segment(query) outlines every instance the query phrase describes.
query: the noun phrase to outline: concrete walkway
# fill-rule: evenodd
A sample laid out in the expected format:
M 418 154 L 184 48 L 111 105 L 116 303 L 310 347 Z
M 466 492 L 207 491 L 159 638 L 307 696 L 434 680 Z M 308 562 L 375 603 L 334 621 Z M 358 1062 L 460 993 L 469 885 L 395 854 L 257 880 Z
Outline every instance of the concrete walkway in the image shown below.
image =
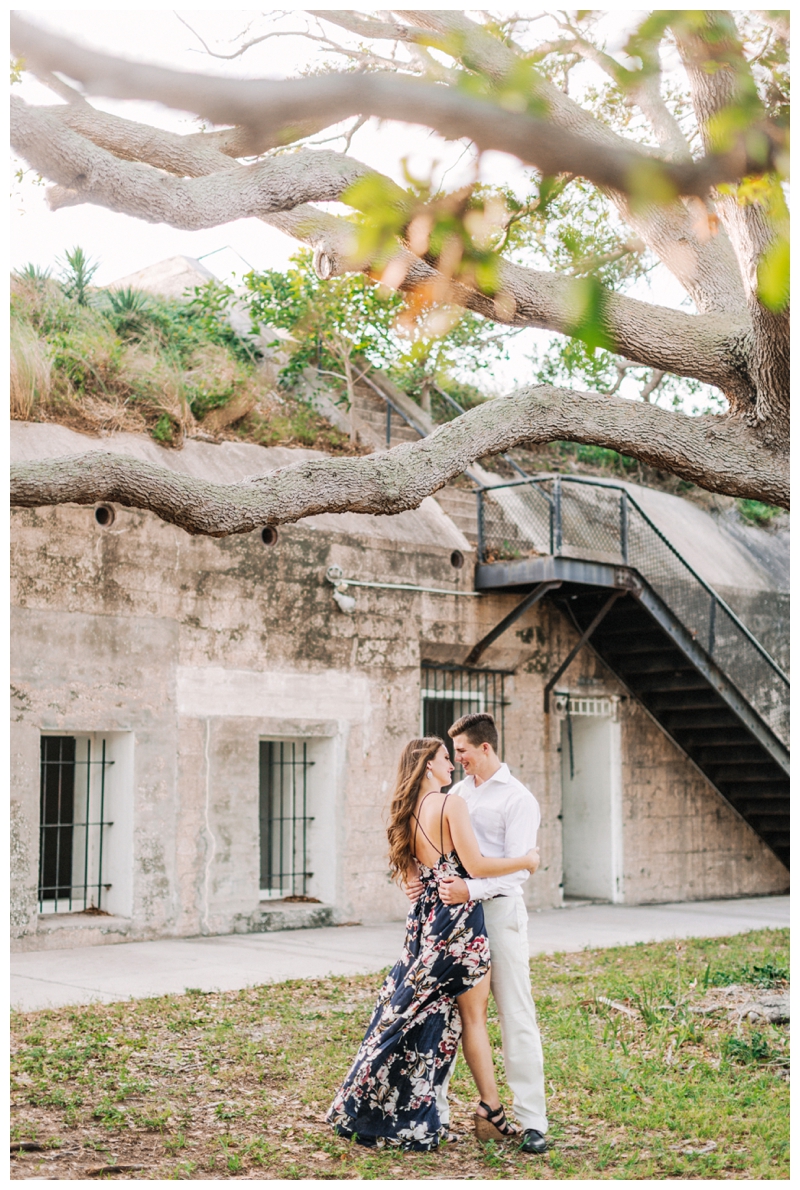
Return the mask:
M 403 922 L 391 922 L 374 926 L 344 926 L 258 934 L 172 939 L 20 953 L 11 955 L 11 1005 L 24 1011 L 184 992 L 188 987 L 204 990 L 235 990 L 258 984 L 292 979 L 376 972 L 392 964 L 399 954 L 404 930 Z M 530 913 L 529 932 L 532 955 L 682 938 L 723 936 L 760 928 L 789 926 L 789 896 L 638 906 L 591 904 Z

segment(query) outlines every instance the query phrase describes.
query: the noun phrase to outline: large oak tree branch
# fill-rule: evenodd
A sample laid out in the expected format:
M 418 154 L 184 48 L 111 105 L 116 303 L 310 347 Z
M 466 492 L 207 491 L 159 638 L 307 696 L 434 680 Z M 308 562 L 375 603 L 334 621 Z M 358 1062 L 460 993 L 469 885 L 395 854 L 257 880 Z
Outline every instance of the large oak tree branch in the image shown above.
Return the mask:
M 679 202 L 630 211 L 626 195 L 612 190 L 608 193 L 629 223 L 634 227 L 690 294 L 701 312 L 731 311 L 740 307 L 747 312 L 737 264 L 725 234 L 701 242 L 693 229 L 692 221 Z M 228 166 L 214 151 L 232 157 L 248 155 L 248 134 L 239 127 L 170 138 L 168 134 L 127 121 L 129 135 L 104 146 L 128 160 L 143 160 L 179 175 L 199 176 Z M 539 85 L 554 124 L 593 139 L 599 144 L 626 149 L 629 143 L 542 78 Z M 502 77 L 513 65 L 514 53 L 461 14 L 445 14 L 444 26 L 434 18 L 443 14 L 425 14 L 431 29 L 456 29 L 460 42 L 470 47 L 474 56 L 480 49 L 481 65 L 492 76 Z M 278 130 L 261 147 L 270 149 L 321 128 L 328 122 L 326 116 Z M 69 119 L 80 107 L 92 113 L 87 104 L 73 104 L 61 109 L 48 109 L 99 144 L 104 142 Z M 195 146 L 197 156 L 192 164 L 182 164 L 188 147 Z M 327 14 L 337 24 L 342 14 Z M 58 202 L 70 201 L 68 196 L 56 195 Z
M 717 183 L 736 181 L 746 174 L 761 172 L 768 163 L 750 161 L 744 139 L 727 153 L 708 155 L 699 162 L 663 162 L 638 148 L 608 148 L 564 129 L 556 130 L 548 120 L 498 108 L 497 104 L 445 87 L 383 73 L 327 75 L 278 82 L 223 79 L 138 64 L 87 49 L 12 16 L 12 47 L 36 68 L 58 71 L 81 83 L 89 93 L 118 98 L 154 100 L 171 107 L 194 112 L 218 124 L 234 124 L 249 131 L 251 154 L 260 153 L 267 137 L 272 144 L 276 131 L 325 114 L 330 125 L 358 114 L 422 124 L 452 139 L 469 138 L 481 149 L 506 151 L 549 175 L 567 172 L 625 193 L 644 194 L 650 187 L 702 197 Z
M 325 187 L 335 182 L 337 168 L 342 167 L 341 189 L 368 168 L 336 154 L 298 153 L 253 167 L 239 167 L 215 150 L 173 133 L 160 132 L 82 105 L 47 108 L 25 108 L 15 145 L 44 175 L 72 180 L 81 175 L 83 189 L 50 194 L 53 207 L 89 200 L 148 219 L 158 219 L 183 228 L 212 225 L 246 215 L 264 217 L 280 203 L 291 208 L 306 195 L 305 172 L 318 157 Z M 605 310 L 606 328 L 619 353 L 635 361 L 718 386 L 733 398 L 749 394 L 748 382 L 737 365 L 730 345 L 747 334 L 747 326 L 714 316 L 694 316 L 608 292 Z M 465 285 L 446 281 L 435 269 L 398 244 L 398 257 L 406 273 L 400 286 L 406 290 L 435 282 L 446 300 L 511 326 L 532 326 L 570 335 L 576 325 L 581 284 L 570 278 L 504 263 L 499 274 L 503 302 Z M 353 270 L 353 227 L 346 222 L 309 209 L 293 211 L 290 221 L 267 220 L 314 245 L 319 259 L 325 255 L 327 276 Z M 145 157 L 159 167 L 205 177 L 193 192 L 189 182 L 169 179 L 142 164 L 129 165 L 116 155 Z M 66 124 L 73 133 L 61 138 L 54 132 L 54 122 Z M 35 129 L 34 146 L 22 132 L 31 123 Z M 260 202 L 262 185 L 269 191 L 265 201 Z
M 414 508 L 480 457 L 500 453 L 518 444 L 565 440 L 609 446 L 717 492 L 758 498 L 788 507 L 788 462 L 785 456 L 766 449 L 740 419 L 715 416 L 692 418 L 642 403 L 537 385 L 479 407 L 438 428 L 427 438 L 363 458 L 331 458 L 306 461 L 228 486 L 186 476 L 151 463 L 105 451 L 18 464 L 12 468 L 12 505 L 24 508 L 66 503 L 89 504 L 104 500 L 147 510 L 193 534 L 220 536 L 247 532 L 264 525 L 288 523 L 321 512 L 351 511 L 387 515 Z
M 71 192 L 69 196 L 59 193 L 50 204 L 54 207 L 83 201 L 96 202 L 113 210 L 155 223 L 163 222 L 189 231 L 216 226 L 238 219 L 283 210 L 308 201 L 334 201 L 356 180 L 372 172 L 367 166 L 332 151 L 303 151 L 192 180 L 167 176 L 139 163 L 122 162 L 69 129 L 44 111 L 13 97 L 11 105 L 11 143 L 30 165 Z
M 748 304 L 752 333 L 749 368 L 754 384 L 757 420 L 779 438 L 788 435 L 790 390 L 789 314 L 770 311 L 763 306 L 758 297 L 758 264 L 781 230 L 778 218 L 769 215 L 760 202 L 739 202 L 735 194 L 717 194 L 716 203 L 729 237 L 735 247 Z M 720 11 L 706 13 L 706 27 L 688 33 L 677 22 L 676 37 L 686 70 L 698 122 L 706 145 L 712 145 L 719 135 L 719 124 L 731 119 L 742 104 L 752 107 L 757 100 L 754 81 L 740 45 L 732 14 Z
M 640 200 L 632 210 L 627 194 L 613 185 L 604 189 L 623 217 L 680 282 L 701 312 L 747 311 L 736 258 L 725 235 L 699 235 L 692 217 L 680 201 L 643 205 Z M 486 74 L 498 84 L 512 71 L 519 59 L 514 49 L 498 40 L 462 12 L 451 11 L 404 12 L 405 17 L 449 40 L 452 50 L 466 67 Z M 540 73 L 534 73 L 536 96 L 547 105 L 549 121 L 558 128 L 582 137 L 611 152 L 628 148 L 630 142 L 576 102 Z M 667 148 L 667 156 L 675 156 L 671 146 Z

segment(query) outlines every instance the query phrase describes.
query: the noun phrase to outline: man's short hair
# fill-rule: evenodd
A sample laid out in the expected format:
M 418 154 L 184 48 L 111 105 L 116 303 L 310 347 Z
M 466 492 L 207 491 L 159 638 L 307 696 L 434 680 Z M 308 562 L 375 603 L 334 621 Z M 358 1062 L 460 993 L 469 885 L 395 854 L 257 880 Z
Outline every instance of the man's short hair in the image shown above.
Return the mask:
M 449 737 L 454 739 L 457 735 L 465 735 L 470 744 L 477 747 L 484 743 L 488 743 L 496 753 L 498 746 L 498 734 L 494 718 L 491 714 L 483 712 L 476 712 L 467 714 L 458 719 L 448 730 Z

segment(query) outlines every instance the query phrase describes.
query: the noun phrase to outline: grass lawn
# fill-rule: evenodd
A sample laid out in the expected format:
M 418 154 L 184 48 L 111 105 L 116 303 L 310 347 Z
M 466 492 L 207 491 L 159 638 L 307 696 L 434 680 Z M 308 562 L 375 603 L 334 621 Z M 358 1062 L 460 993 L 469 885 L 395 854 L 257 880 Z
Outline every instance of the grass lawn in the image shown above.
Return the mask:
M 454 1124 L 467 1132 L 463 1140 L 427 1155 L 365 1149 L 335 1137 L 322 1118 L 367 1026 L 380 977 L 341 977 L 266 985 L 240 992 L 185 995 L 13 1015 L 12 1142 L 28 1142 L 12 1156 L 12 1178 L 256 1179 L 625 1178 L 759 1179 L 789 1177 L 788 1035 L 786 1025 L 752 1024 L 740 1015 L 744 1005 L 767 988 L 785 990 L 788 976 L 788 930 L 763 930 L 728 938 L 624 947 L 536 958 L 530 966 L 543 1037 L 553 1149 L 546 1157 L 524 1157 L 512 1145 L 478 1145 L 469 1126 L 475 1090 L 462 1057 L 451 1085 Z M 499 1029 L 490 1025 L 499 1057 Z

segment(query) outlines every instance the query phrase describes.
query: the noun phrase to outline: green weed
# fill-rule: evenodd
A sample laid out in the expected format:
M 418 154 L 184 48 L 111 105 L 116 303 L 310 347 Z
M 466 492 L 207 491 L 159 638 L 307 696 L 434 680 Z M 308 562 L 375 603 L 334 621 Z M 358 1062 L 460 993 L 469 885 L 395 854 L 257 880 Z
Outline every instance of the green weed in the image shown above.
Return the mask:
M 736 502 L 739 514 L 744 521 L 762 527 L 769 525 L 775 518 L 781 516 L 784 510 L 780 508 L 766 504 L 754 499 L 739 498 Z
M 763 1033 L 755 1031 L 746 1037 L 729 1036 L 724 1039 L 722 1050 L 723 1056 L 731 1061 L 743 1064 L 761 1063 L 781 1060 L 782 1056 L 772 1047 L 769 1040 Z

